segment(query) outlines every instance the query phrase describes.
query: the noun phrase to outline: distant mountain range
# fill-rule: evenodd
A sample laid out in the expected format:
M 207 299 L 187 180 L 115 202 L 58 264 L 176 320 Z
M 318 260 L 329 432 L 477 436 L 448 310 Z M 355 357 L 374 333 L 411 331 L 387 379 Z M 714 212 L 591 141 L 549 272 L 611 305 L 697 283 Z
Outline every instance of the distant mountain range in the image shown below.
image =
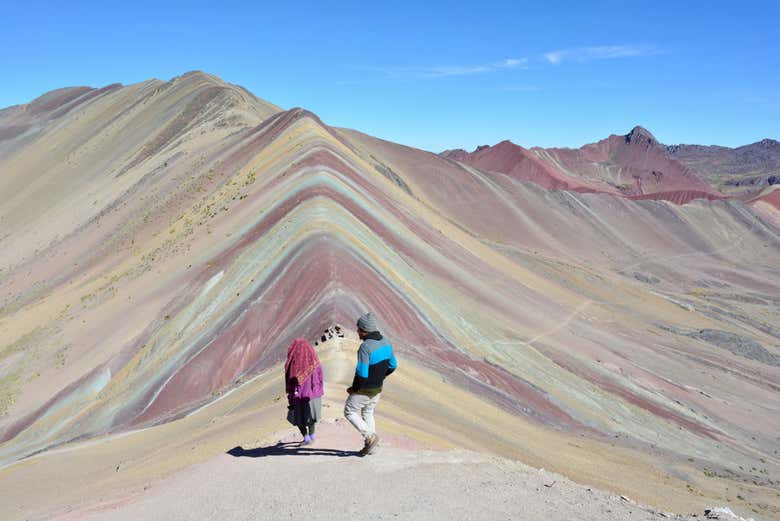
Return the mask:
M 765 139 L 755 143 L 735 148 L 716 146 L 688 145 L 672 145 L 666 147 L 671 156 L 697 172 L 711 184 L 723 192 L 736 195 L 753 193 L 768 186 L 780 184 L 780 142 L 772 139 Z
M 780 183 L 780 142 L 768 139 L 738 148 L 691 145 L 662 145 L 647 129 L 637 126 L 625 135 L 613 135 L 596 143 L 586 145 L 578 149 L 562 148 L 524 148 L 509 141 L 503 141 L 493 146 L 481 146 L 470 153 L 462 149 L 448 150 L 441 153 L 442 157 L 458 161 L 478 168 L 502 173 L 552 189 L 560 189 L 584 192 L 602 192 L 634 198 L 664 199 L 681 204 L 697 198 L 715 199 L 726 197 L 749 198 L 757 195 L 768 186 Z

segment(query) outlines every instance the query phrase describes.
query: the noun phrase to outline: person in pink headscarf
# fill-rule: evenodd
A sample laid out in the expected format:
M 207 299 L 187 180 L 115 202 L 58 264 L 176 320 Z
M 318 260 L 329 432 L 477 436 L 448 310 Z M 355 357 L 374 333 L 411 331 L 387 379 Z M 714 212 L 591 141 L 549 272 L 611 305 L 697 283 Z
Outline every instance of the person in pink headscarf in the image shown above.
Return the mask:
M 302 444 L 307 445 L 315 442 L 315 424 L 322 417 L 321 406 L 321 398 L 323 394 L 323 373 L 319 358 L 313 347 L 304 338 L 296 338 L 288 348 L 287 359 L 285 366 L 285 381 L 288 398 L 288 414 L 287 418 L 290 423 L 297 426 L 304 438 Z

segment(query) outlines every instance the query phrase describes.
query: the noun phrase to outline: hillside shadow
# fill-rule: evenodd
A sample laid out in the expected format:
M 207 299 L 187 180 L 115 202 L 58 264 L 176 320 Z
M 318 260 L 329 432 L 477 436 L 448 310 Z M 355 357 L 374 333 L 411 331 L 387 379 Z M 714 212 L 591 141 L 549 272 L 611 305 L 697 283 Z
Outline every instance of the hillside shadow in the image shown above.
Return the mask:
M 254 458 L 272 456 L 310 456 L 359 457 L 359 451 L 349 451 L 314 447 L 310 446 L 302 446 L 296 442 L 279 442 L 271 446 L 246 449 L 240 446 L 234 447 L 225 453 L 235 457 L 247 457 Z

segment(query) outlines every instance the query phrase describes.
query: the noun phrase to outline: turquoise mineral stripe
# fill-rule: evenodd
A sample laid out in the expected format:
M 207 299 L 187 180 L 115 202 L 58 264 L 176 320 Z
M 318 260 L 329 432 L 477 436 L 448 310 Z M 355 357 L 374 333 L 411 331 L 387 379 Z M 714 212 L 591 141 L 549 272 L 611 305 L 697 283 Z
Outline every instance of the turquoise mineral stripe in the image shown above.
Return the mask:
M 392 346 L 389 343 L 383 346 L 376 349 L 370 353 L 369 358 L 369 363 L 372 365 L 385 360 L 390 360 L 393 356 Z
M 358 362 L 356 368 L 356 374 L 361 377 L 366 378 L 368 378 L 369 372 L 369 370 L 368 365 Z

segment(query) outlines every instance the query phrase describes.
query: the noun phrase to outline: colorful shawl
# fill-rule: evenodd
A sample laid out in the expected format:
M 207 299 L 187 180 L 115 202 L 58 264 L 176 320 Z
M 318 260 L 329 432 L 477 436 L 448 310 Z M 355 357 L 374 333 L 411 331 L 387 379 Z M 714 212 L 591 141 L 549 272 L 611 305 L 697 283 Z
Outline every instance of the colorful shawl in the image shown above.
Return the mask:
M 308 341 L 302 338 L 296 338 L 288 349 L 285 371 L 286 389 L 288 393 L 294 392 L 295 385 L 302 385 L 306 379 L 310 377 L 320 364 L 319 359 L 315 351 Z

